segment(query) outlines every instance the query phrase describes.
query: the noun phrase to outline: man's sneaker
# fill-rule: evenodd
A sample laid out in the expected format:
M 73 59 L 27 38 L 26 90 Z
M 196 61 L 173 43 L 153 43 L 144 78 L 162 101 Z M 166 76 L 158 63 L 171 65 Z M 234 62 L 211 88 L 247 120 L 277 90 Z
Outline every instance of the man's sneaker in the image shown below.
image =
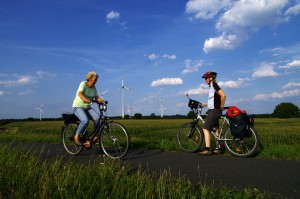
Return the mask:
M 199 155 L 203 156 L 207 156 L 212 155 L 212 152 L 209 150 L 206 149 L 204 150 L 200 152 L 199 151 Z
M 221 153 L 221 148 L 215 148 L 213 152 L 213 154 L 220 155 Z

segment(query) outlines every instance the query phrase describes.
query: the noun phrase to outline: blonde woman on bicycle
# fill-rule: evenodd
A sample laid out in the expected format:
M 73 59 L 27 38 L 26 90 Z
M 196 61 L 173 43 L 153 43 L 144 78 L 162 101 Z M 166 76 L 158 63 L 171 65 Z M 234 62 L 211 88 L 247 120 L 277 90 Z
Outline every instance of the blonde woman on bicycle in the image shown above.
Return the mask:
M 213 153 L 218 154 L 220 154 L 221 150 L 220 151 L 220 146 L 216 146 L 215 150 L 212 153 L 211 148 L 211 140 L 210 131 L 212 131 L 214 127 L 215 129 L 216 127 L 216 135 L 218 135 L 219 121 L 219 119 L 222 115 L 222 111 L 224 110 L 224 106 L 226 99 L 226 95 L 216 82 L 217 73 L 209 71 L 210 72 L 207 72 L 201 77 L 205 79 L 206 84 L 209 85 L 209 89 L 208 100 L 207 104 L 202 104 L 202 107 L 208 107 L 207 117 L 203 126 L 203 130 L 205 139 L 205 146 L 204 150 L 199 153 L 201 155 L 212 155 Z
M 77 90 L 75 98 L 73 102 L 73 111 L 75 115 L 79 118 L 80 122 L 75 137 L 74 135 L 74 140 L 76 144 L 80 145 L 82 144 L 80 140 L 80 134 L 83 135 L 88 127 L 89 121 L 91 118 L 94 122 L 96 125 L 100 118 L 99 111 L 92 108 L 91 105 L 92 100 L 95 100 L 100 103 L 104 103 L 103 99 L 99 98 L 98 95 L 95 85 L 97 82 L 98 78 L 98 74 L 95 72 L 89 72 L 86 76 L 86 81 L 82 81 L 79 86 L 78 90 Z

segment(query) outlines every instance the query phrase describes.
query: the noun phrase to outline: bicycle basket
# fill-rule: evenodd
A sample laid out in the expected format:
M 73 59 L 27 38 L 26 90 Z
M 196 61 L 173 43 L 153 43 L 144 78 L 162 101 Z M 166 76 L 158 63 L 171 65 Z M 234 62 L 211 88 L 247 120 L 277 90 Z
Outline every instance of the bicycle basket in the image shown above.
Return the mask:
M 190 98 L 188 105 L 190 108 L 195 108 L 193 109 L 197 108 L 198 108 L 198 107 L 200 103 L 201 102 L 199 102 L 195 100 L 191 100 Z
M 63 123 L 67 124 L 72 123 L 76 123 L 78 120 L 79 122 L 79 120 L 75 114 L 68 113 L 64 113 L 63 112 L 62 117 L 65 122 Z

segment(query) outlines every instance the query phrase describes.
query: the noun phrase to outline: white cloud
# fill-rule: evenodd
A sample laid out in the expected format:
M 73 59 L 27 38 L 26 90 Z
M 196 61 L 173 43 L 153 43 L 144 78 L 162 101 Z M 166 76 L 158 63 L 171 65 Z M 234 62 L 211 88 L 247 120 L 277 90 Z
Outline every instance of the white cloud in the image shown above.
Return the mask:
M 266 63 L 264 62 L 260 64 L 260 66 L 252 75 L 253 78 L 270 77 L 274 77 L 279 76 L 279 74 L 273 70 L 274 67 L 272 63 Z
M 158 57 L 160 56 L 154 53 L 148 55 L 148 59 L 153 60 L 160 58 Z
M 283 86 L 282 88 L 285 89 L 293 87 L 300 87 L 300 83 L 294 82 L 289 82 L 289 83 Z
M 152 88 L 153 87 L 156 87 L 164 85 L 179 85 L 183 84 L 183 82 L 181 78 L 161 78 L 163 79 L 156 80 L 151 83 Z
M 218 17 L 215 26 L 217 31 L 222 34 L 219 36 L 210 38 L 205 40 L 203 51 L 206 53 L 216 49 L 229 50 L 236 48 L 240 43 L 249 38 L 254 31 L 257 32 L 263 27 L 273 27 L 288 21 L 291 15 L 296 15 L 300 13 L 300 5 L 298 1 L 296 6 L 295 3 L 288 0 L 242 0 L 238 1 L 232 0 L 189 0 L 186 5 L 186 13 L 192 15 L 194 19 L 200 19 L 204 20 L 213 19 L 214 17 Z
M 0 97 L 4 95 L 6 93 L 4 91 L 0 91 Z
M 203 60 L 197 61 L 199 60 L 193 61 L 191 59 L 187 59 L 186 61 L 185 59 L 185 64 L 186 70 L 185 68 L 182 72 L 182 74 L 185 74 L 194 72 L 198 72 L 198 69 L 202 66 L 203 62 Z
M 283 66 L 278 67 L 278 68 L 283 69 L 289 69 L 296 68 L 300 68 L 300 60 L 295 60 L 291 62 L 290 62 Z
M 247 85 L 247 81 L 251 80 L 248 78 L 245 79 L 239 78 L 238 81 L 234 81 L 232 80 L 224 82 L 221 81 L 217 84 L 222 88 L 238 88 L 245 87 Z
M 285 13 L 285 15 L 296 15 L 300 13 L 300 3 L 298 3 L 298 4 L 294 6 L 287 9 Z
M 231 4 L 230 0 L 189 0 L 186 5 L 186 12 L 190 14 L 194 14 L 194 17 L 197 19 L 211 19 L 217 15 L 218 13 L 222 8 Z
M 107 23 L 109 23 L 120 18 L 120 13 L 118 12 L 113 11 L 109 12 L 106 16 Z
M 218 37 L 212 38 L 207 39 L 204 43 L 203 51 L 206 53 L 207 53 L 210 51 L 217 49 L 229 50 L 235 48 L 241 41 L 237 36 L 232 34 L 230 35 L 222 34 L 222 35 Z
M 281 10 L 290 2 L 287 0 L 253 0 L 249 1 L 243 0 L 245 1 L 235 1 L 232 7 L 229 8 L 219 19 L 216 25 L 217 30 L 222 31 L 237 31 L 241 28 L 247 28 L 249 29 L 254 28 L 258 28 L 264 26 L 271 26 L 279 24 L 287 21 L 287 18 L 281 15 Z
M 182 95 L 187 95 L 185 94 L 194 95 L 204 95 L 208 94 L 209 90 L 208 86 L 205 84 L 200 84 L 199 88 L 189 89 L 190 90 L 181 91 L 177 94 Z
M 32 84 L 37 82 L 35 78 L 35 77 L 30 76 L 26 75 L 22 76 L 19 76 L 17 80 L 13 80 L 1 81 L 0 79 L 0 86 L 8 87 L 17 86 L 21 86 L 29 84 Z
M 176 55 L 174 55 L 165 54 L 164 53 L 163 58 L 171 59 L 169 60 L 175 60 L 176 59 Z
M 246 86 L 248 81 L 252 81 L 251 80 L 250 78 L 239 78 L 238 81 L 234 81 L 218 82 L 218 85 L 222 88 L 239 88 L 244 87 Z M 209 90 L 208 85 L 204 84 L 200 84 L 199 88 L 189 89 L 190 90 L 181 91 L 177 94 L 182 95 L 188 94 L 191 95 L 204 95 L 208 94 Z
M 300 89 L 293 89 L 295 90 L 291 90 L 280 92 L 274 92 L 270 94 L 258 94 L 252 99 L 257 100 L 264 100 L 275 99 L 279 99 L 288 97 L 299 96 L 300 94 Z
M 23 91 L 18 94 L 22 96 L 29 95 L 30 95 L 34 93 L 32 90 L 26 90 L 28 91 Z
M 177 58 L 176 55 L 172 54 L 174 55 L 166 54 L 164 54 L 161 56 L 157 54 L 153 53 L 146 55 L 147 56 L 149 60 L 155 60 L 161 57 L 167 59 L 171 60 L 175 60 Z

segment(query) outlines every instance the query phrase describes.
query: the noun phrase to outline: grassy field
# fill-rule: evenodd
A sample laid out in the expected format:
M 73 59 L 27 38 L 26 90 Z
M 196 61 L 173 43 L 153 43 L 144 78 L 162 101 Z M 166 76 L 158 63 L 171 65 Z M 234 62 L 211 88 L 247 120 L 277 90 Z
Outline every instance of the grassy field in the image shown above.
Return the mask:
M 232 190 L 225 187 L 218 189 L 209 188 L 204 185 L 198 186 L 193 186 L 189 180 L 184 178 L 175 178 L 167 171 L 163 171 L 158 174 L 139 171 L 133 173 L 129 172 L 126 168 L 115 161 L 105 159 L 105 164 L 77 164 L 73 162 L 65 162 L 59 159 L 53 160 L 39 160 L 39 152 L 30 151 L 25 153 L 22 151 L 12 150 L 7 146 L 3 145 L 0 149 L 0 198 L 104 198 L 273 198 L 268 194 L 264 193 L 256 189 L 245 189 L 241 191 Z M 256 119 L 255 127 L 260 135 L 262 146 L 257 157 L 300 160 L 300 119 Z M 176 135 L 178 126 L 191 120 L 115 120 L 125 125 L 130 134 L 131 140 L 131 148 L 140 149 L 160 149 L 176 151 L 180 150 L 176 143 Z M 34 122 L 13 122 L 0 126 L 0 141 L 27 141 L 57 143 L 61 143 L 61 128 L 63 125 L 63 121 L 38 121 Z
M 257 157 L 270 158 L 274 158 L 296 160 L 300 160 L 300 118 L 292 119 L 259 118 L 255 120 L 255 128 L 259 133 L 261 141 L 261 146 Z M 170 120 L 114 120 L 121 123 L 127 128 L 131 138 L 131 148 L 140 149 L 161 149 L 173 151 L 180 150 L 176 142 L 176 138 L 177 128 L 182 124 L 191 120 L 179 120 L 174 119 Z M 0 140 L 5 140 L 10 141 L 14 140 L 21 141 L 31 141 L 55 143 L 61 143 L 61 128 L 63 125 L 63 121 L 37 121 L 33 122 L 15 122 L 0 126 Z M 91 131 L 92 124 L 89 129 Z
M 71 161 L 67 162 L 58 159 L 41 161 L 38 157 L 39 153 L 32 151 L 26 153 L 16 150 L 11 150 L 8 146 L 0 147 L 0 198 L 28 198 L 32 199 L 39 198 L 114 198 L 118 199 L 123 198 L 149 199 L 166 198 L 172 199 L 179 198 L 212 198 L 241 199 L 270 198 L 270 194 L 263 193 L 256 189 L 250 189 L 246 188 L 241 191 L 225 188 L 215 189 L 204 186 L 195 186 L 187 179 L 181 177 L 177 178 L 172 177 L 168 171 L 163 171 L 159 174 L 153 173 L 147 173 L 140 170 L 136 172 L 130 172 L 117 161 L 113 161 L 109 159 L 104 159 L 104 165 L 97 161 L 93 164 L 80 164 Z

